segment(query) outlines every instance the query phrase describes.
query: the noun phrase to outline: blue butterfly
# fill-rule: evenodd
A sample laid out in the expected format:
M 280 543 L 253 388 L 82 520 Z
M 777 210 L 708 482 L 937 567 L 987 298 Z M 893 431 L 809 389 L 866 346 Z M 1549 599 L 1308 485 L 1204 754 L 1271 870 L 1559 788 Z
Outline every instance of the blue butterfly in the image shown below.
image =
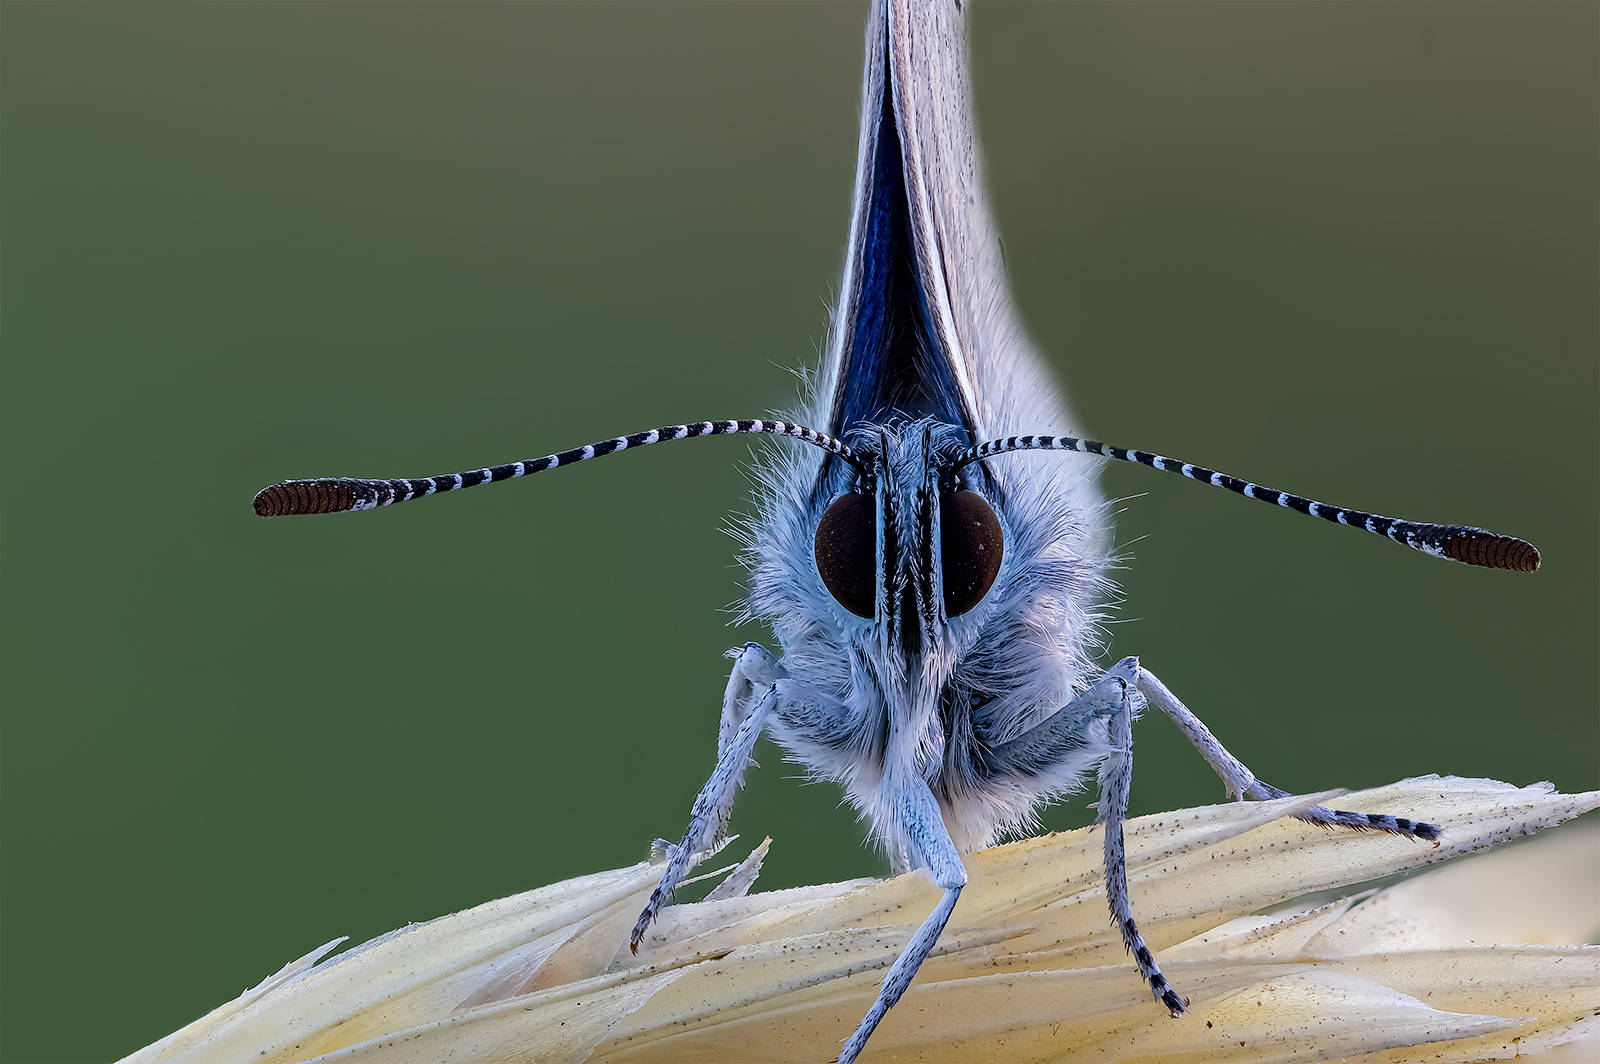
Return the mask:
M 1414 523 L 1325 504 L 1172 459 L 1083 439 L 1031 348 L 1010 300 L 979 170 L 969 109 L 964 14 L 956 0 L 875 0 L 868 25 L 860 144 L 845 271 L 825 359 L 792 419 L 721 421 L 662 427 L 522 462 L 415 480 L 326 479 L 284 482 L 258 493 L 255 510 L 264 516 L 356 510 L 540 472 L 622 450 L 693 436 L 758 433 L 791 437 L 814 446 L 772 452 L 758 468 L 757 514 L 745 530 L 749 591 L 743 614 L 771 627 L 782 653 L 752 642 L 737 650 L 723 701 L 716 769 L 693 804 L 690 822 L 632 935 L 635 950 L 697 857 L 722 842 L 738 787 L 758 737 L 768 734 L 816 776 L 840 782 L 899 872 L 922 869 L 944 893 L 886 974 L 876 1000 L 837 1059 L 853 1062 L 935 945 L 967 882 L 960 855 L 1035 826 L 1037 810 L 1098 773 L 1108 899 L 1113 920 L 1155 998 L 1175 1017 L 1186 1008 L 1140 937 L 1129 901 L 1121 832 L 1131 783 L 1132 723 L 1147 704 L 1169 715 L 1238 798 L 1267 799 L 1287 793 L 1257 780 L 1135 657 L 1102 671 L 1095 664 L 1111 519 L 1096 483 L 1102 457 L 1137 462 L 1389 537 L 1427 553 L 1485 567 L 1533 571 L 1539 552 L 1523 541 L 1474 528 Z M 1395 817 L 1311 807 L 1301 819 L 1435 839 L 1438 827 Z M 1021 452 L 1065 450 L 1089 457 L 1042 457 Z

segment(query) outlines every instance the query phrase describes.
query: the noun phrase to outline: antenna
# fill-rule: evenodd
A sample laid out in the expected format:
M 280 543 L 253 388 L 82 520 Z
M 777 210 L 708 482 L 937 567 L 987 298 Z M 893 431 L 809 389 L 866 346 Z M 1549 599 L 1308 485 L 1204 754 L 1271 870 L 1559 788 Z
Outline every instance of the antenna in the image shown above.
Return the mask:
M 526 461 L 420 479 L 378 480 L 331 478 L 286 481 L 262 489 L 254 498 L 255 513 L 264 517 L 345 512 L 371 509 L 419 497 L 542 472 L 620 451 L 680 439 L 711 435 L 766 434 L 787 436 L 822 448 L 846 461 L 865 477 L 870 474 L 865 462 L 843 442 L 805 426 L 778 421 L 752 420 L 727 420 L 668 426 L 607 440 Z
M 1540 554 L 1530 542 L 1475 527 L 1411 522 L 1335 506 L 1249 482 L 1226 474 L 1145 451 L 1114 447 L 1092 440 L 1042 435 L 1009 437 L 976 445 L 960 453 L 949 468 L 953 470 L 993 455 L 1032 450 L 1068 450 L 1138 463 L 1232 491 L 1240 495 L 1381 535 L 1430 555 L 1481 567 L 1532 572 L 1540 567 Z

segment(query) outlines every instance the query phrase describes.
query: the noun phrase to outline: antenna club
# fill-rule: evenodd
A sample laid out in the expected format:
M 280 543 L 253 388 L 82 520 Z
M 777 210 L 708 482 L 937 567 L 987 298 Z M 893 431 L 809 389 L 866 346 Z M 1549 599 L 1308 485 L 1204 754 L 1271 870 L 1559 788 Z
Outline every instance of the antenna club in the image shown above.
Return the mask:
M 323 479 L 307 481 L 289 481 L 270 486 L 257 493 L 253 503 L 255 513 L 262 517 L 343 512 L 355 508 L 358 500 L 348 483 L 337 479 Z
M 1446 557 L 1470 565 L 1530 573 L 1538 570 L 1541 562 L 1540 553 L 1534 545 L 1523 540 L 1478 529 L 1464 530 L 1441 543 L 1440 548 Z

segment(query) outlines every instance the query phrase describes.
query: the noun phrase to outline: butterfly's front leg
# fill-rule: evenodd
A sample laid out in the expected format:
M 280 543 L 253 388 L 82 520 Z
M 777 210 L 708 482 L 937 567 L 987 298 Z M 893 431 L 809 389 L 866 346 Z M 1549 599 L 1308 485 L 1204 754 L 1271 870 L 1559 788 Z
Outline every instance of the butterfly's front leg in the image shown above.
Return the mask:
M 884 1015 L 900 999 L 939 938 L 968 878 L 932 791 L 919 774 L 891 771 L 883 789 L 888 805 L 898 813 L 899 844 L 916 867 L 924 868 L 934 884 L 944 890 L 939 902 L 911 938 L 882 981 L 877 998 L 837 1058 L 837 1064 L 850 1064 L 855 1061 Z
M 1173 720 L 1195 748 L 1221 778 L 1228 796 L 1244 799 L 1265 800 L 1286 797 L 1291 793 L 1260 781 L 1252 772 L 1225 749 L 1203 722 L 1178 700 L 1164 684 L 1150 672 L 1140 667 L 1137 671 L 1137 685 L 1149 702 Z M 1369 814 L 1312 806 L 1295 815 L 1299 819 L 1323 826 L 1336 826 L 1381 830 L 1437 843 L 1442 830 L 1436 825 L 1386 814 Z
M 694 853 L 720 845 L 726 835 L 733 803 L 755 744 L 780 698 L 779 683 L 787 683 L 782 665 L 758 644 L 751 643 L 728 653 L 735 661 L 725 693 L 720 726 L 716 767 L 694 802 L 688 827 L 679 845 L 670 848 L 667 866 L 631 935 L 631 949 L 636 953 L 649 927 L 690 868 Z

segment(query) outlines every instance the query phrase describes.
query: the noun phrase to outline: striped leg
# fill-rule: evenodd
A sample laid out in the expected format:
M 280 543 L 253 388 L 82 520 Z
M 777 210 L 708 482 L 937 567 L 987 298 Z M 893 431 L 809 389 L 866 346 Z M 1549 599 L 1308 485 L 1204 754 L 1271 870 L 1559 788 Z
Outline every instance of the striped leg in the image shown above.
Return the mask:
M 725 691 L 718 738 L 718 761 L 727 755 L 730 745 L 736 742 L 741 728 L 753 704 L 787 674 L 782 665 L 760 644 L 749 642 L 742 647 L 730 649 L 724 656 L 735 661 Z M 732 804 L 732 793 L 722 807 L 707 846 L 718 847 L 727 836 Z M 748 766 L 759 767 L 753 759 L 748 761 Z
M 1186 707 L 1149 671 L 1139 667 L 1137 675 L 1138 686 L 1149 702 L 1169 716 L 1223 781 L 1226 795 L 1240 799 L 1264 800 L 1287 797 L 1291 793 L 1260 781 L 1251 771 L 1226 750 L 1201 720 Z M 1381 830 L 1437 843 L 1442 831 L 1437 825 L 1381 814 L 1360 813 L 1313 806 L 1295 815 L 1299 819 L 1323 826 L 1337 826 Z
M 1176 1018 L 1183 1014 L 1187 1004 L 1168 983 L 1139 932 L 1133 917 L 1127 879 L 1123 825 L 1128 806 L 1132 779 L 1132 725 L 1137 712 L 1133 684 L 1125 680 L 1123 684 L 1123 698 L 1107 722 L 1107 738 L 1113 752 L 1101 763 L 1099 772 L 1100 794 L 1097 804 L 1097 823 L 1104 825 L 1104 860 L 1107 897 L 1112 917 L 1141 975 L 1147 982 L 1155 998 Z M 1117 668 L 1138 669 L 1137 659 L 1125 659 Z
M 776 685 L 769 685 L 760 694 L 727 743 L 719 743 L 719 756 L 715 769 L 693 804 L 690 823 L 680 843 L 674 848 L 663 875 L 636 924 L 631 937 L 631 948 L 635 954 L 649 927 L 690 868 L 695 853 L 715 844 L 724 834 L 733 802 L 755 745 L 779 696 Z M 740 676 L 740 666 L 735 665 L 734 676 Z
M 782 665 L 760 644 L 751 642 L 727 651 L 723 656 L 735 662 L 725 690 L 718 740 L 719 759 L 734 738 L 750 706 L 761 693 L 788 675 Z

